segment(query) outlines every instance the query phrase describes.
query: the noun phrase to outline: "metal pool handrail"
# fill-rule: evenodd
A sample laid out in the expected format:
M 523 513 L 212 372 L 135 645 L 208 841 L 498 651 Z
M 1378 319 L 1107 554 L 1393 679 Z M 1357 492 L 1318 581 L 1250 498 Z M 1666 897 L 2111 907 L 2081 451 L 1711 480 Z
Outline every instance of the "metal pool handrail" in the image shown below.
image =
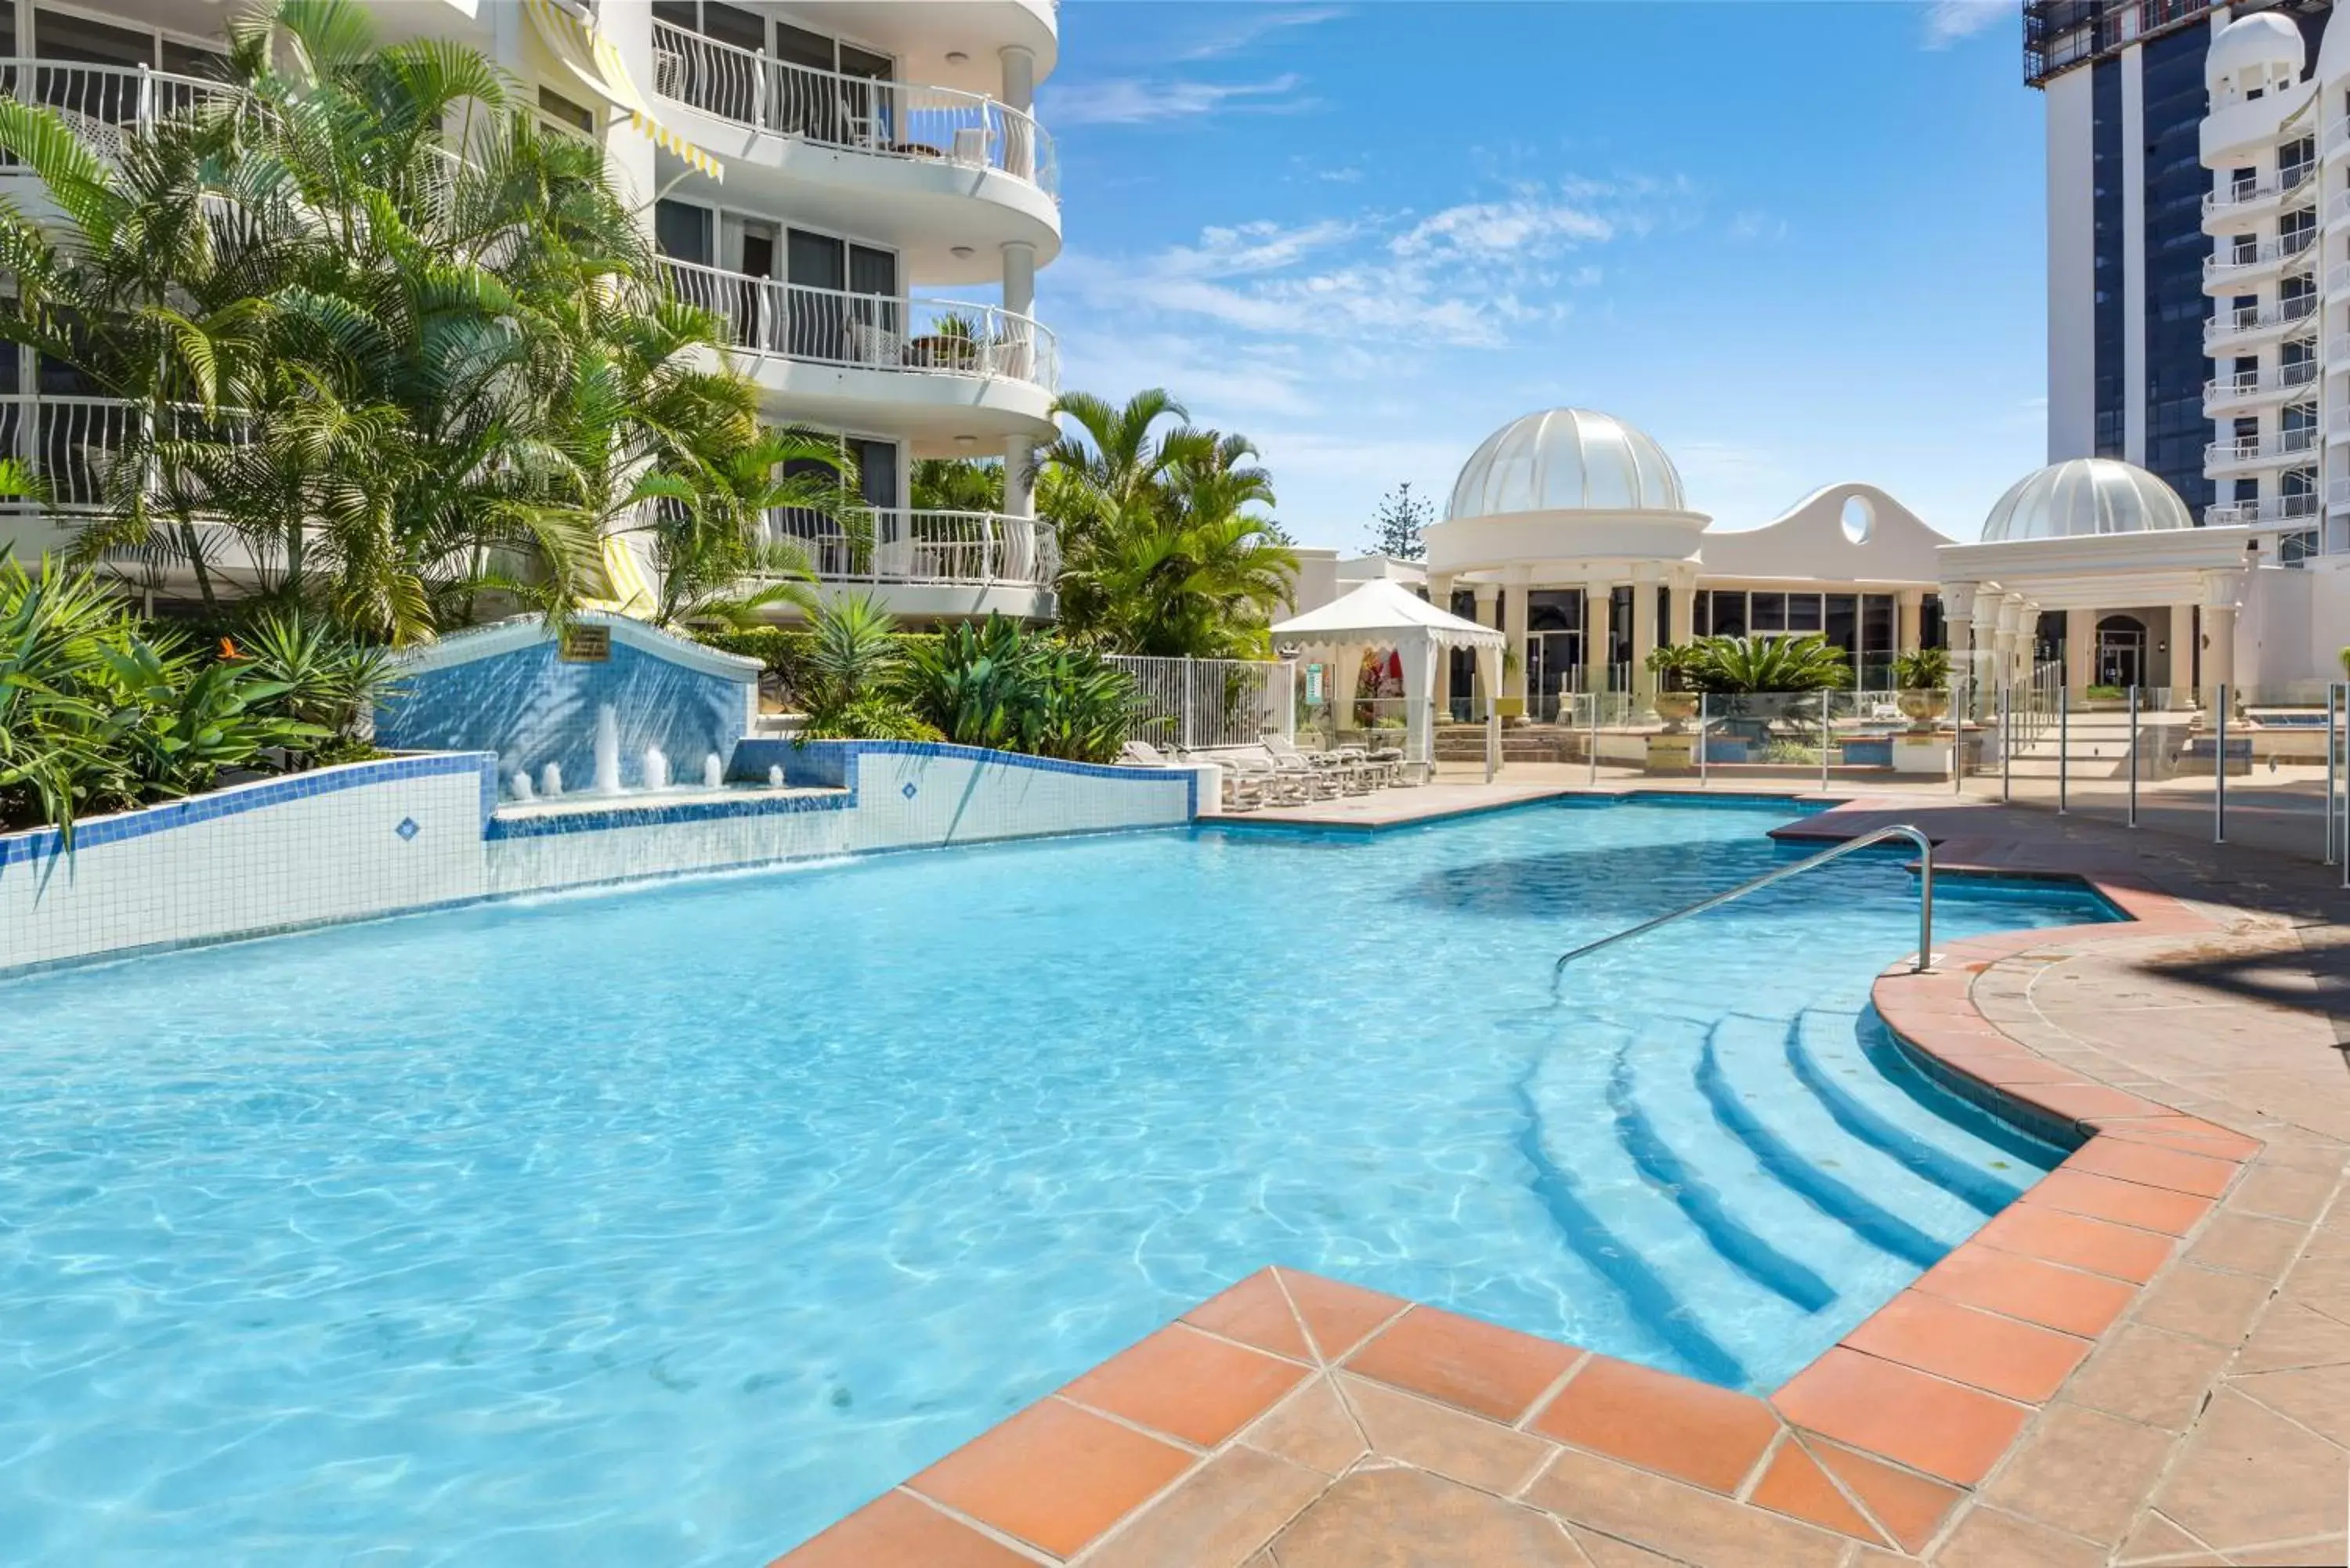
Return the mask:
M 1918 950 L 1912 971 L 1924 972 L 1930 967 L 1934 869 L 1932 843 L 1919 828 L 1908 825 L 1891 825 L 1872 830 L 1794 864 L 1773 869 L 1730 889 L 1567 951 L 1554 965 L 1554 997 L 1565 969 L 1573 961 L 1673 922 L 1724 905 L 1759 890 L 1894 837 L 1907 838 L 1918 849 L 1921 868 Z

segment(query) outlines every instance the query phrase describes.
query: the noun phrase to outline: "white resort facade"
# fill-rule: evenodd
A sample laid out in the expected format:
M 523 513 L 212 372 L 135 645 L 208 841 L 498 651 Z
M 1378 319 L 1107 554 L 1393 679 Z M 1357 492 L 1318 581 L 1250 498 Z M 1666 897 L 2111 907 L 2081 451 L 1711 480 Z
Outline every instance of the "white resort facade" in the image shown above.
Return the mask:
M 818 0 L 788 5 L 725 0 L 376 0 L 366 6 L 385 38 L 442 37 L 479 50 L 520 82 L 546 125 L 598 139 L 638 203 L 677 292 L 721 316 L 770 423 L 831 433 L 854 461 L 871 524 L 869 543 L 799 514 L 777 514 L 770 528 L 802 544 L 827 587 L 871 587 L 899 617 L 917 623 L 997 611 L 1032 620 L 1053 615 L 1054 544 L 1035 520 L 1027 477 L 1035 447 L 1054 439 L 1058 346 L 1035 308 L 1035 276 L 1060 251 L 1061 220 L 1054 143 L 1032 114 L 1035 89 L 1057 63 L 1057 9 L 1051 0 Z M 123 126 L 219 92 L 227 7 L 209 0 L 100 0 L 94 5 L 0 0 L 0 89 L 51 105 L 88 127 Z M 96 506 L 104 452 L 132 415 L 57 366 L 0 349 L 0 446 L 31 460 L 49 480 L 63 519 Z M 913 506 L 912 465 L 928 457 L 1003 458 L 1008 480 L 1002 512 L 931 511 Z M 63 543 L 63 530 L 0 517 L 0 540 L 28 555 Z M 29 182 L 0 170 L 0 190 Z
M 1309 552 L 1297 607 L 1308 610 L 1372 576 L 1407 581 L 1441 607 L 1505 633 L 1506 659 L 1497 705 L 1503 716 L 1551 722 L 1575 693 L 1626 694 L 1646 708 L 1659 687 L 1647 661 L 1655 649 L 1709 636 L 1819 637 L 1846 653 L 1858 688 L 1890 690 L 1897 655 L 1947 648 L 1958 678 L 1982 693 L 2038 680 L 2085 693 L 2090 687 L 2139 687 L 2166 708 L 2210 707 L 2220 686 L 2300 701 L 2336 677 L 2338 649 L 2350 631 L 2332 596 L 2350 586 L 2330 560 L 2290 551 L 2276 527 L 2193 519 L 2177 493 L 2147 471 L 2111 459 L 2072 459 L 2025 474 L 2001 496 L 1970 542 L 1939 532 L 1880 487 L 1852 481 L 1823 486 L 1762 526 L 1728 531 L 1689 505 L 1671 459 L 1652 437 L 1618 419 L 1586 409 L 1555 409 L 1514 420 L 1481 444 L 1461 469 L 1443 519 L 1426 529 L 1424 563 Z M 1439 709 L 1464 720 L 1484 712 L 1482 681 L 1465 656 L 1439 670 Z

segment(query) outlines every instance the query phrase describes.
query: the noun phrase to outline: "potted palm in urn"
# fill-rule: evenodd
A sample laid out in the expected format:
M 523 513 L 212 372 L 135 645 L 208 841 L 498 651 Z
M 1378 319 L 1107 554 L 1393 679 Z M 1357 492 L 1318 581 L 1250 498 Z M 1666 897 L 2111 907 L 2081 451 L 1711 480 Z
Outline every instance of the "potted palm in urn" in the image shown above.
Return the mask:
M 1911 720 L 1914 732 L 1928 732 L 1950 708 L 1949 680 L 1950 663 L 1947 649 L 1929 648 L 1896 655 L 1890 670 L 1897 690 L 1896 701 L 1901 711 Z
M 1654 701 L 1655 711 L 1665 722 L 1665 733 L 1679 734 L 1698 711 L 1699 695 L 1692 688 L 1692 676 L 1705 658 L 1700 649 L 1689 645 L 1659 648 L 1652 650 L 1645 660 L 1648 670 L 1659 678 Z

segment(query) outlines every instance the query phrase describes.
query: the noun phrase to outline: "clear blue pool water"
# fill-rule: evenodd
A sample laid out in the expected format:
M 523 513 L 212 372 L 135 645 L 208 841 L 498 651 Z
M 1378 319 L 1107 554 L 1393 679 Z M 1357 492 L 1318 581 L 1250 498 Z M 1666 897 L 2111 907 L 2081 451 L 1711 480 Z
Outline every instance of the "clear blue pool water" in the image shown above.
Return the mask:
M 1553 1009 L 1549 961 L 1561 950 L 1738 880 L 1783 857 L 1763 836 L 1784 809 L 1639 805 L 1529 808 L 1367 841 L 1181 832 L 1032 843 L 495 906 L 141 961 L 0 986 L 0 1554 L 27 1564 L 731 1564 L 758 1563 L 1263 1263 L 1292 1264 L 1735 1386 L 1770 1386 L 1804 1363 L 2031 1180 L 2056 1154 L 1938 1096 L 1896 1060 L 1863 1013 L 1871 975 L 1914 943 L 1914 888 L 1898 856 L 1853 861 L 1590 961 Z M 2085 893 L 1950 882 L 1939 904 L 1945 934 L 2103 918 Z

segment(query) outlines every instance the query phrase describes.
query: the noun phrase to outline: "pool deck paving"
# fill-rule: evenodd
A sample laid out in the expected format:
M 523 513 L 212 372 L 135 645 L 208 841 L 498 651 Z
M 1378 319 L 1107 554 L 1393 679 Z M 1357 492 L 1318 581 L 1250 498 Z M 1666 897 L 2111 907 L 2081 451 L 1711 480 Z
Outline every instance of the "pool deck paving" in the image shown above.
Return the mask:
M 1932 973 L 1895 962 L 1875 982 L 1877 1010 L 1949 1086 L 2084 1142 L 2058 1168 L 1767 1398 L 1733 1392 L 1285 1268 L 1258 1272 L 995 1428 L 778 1561 L 788 1567 L 1408 1568 L 1445 1563 L 1852 1567 L 1922 1561 L 1969 1568 L 2350 1562 L 2350 1206 L 2341 1196 L 2350 1147 L 2350 939 L 2332 871 L 2234 846 L 2218 849 L 2034 812 L 1917 796 L 1853 799 L 1780 829 L 1781 837 L 1833 841 L 1897 820 L 1923 826 L 1950 870 L 2081 877 L 2132 918 L 2128 922 L 1993 934 L 1939 945 Z M 1409 792 L 1419 817 L 1505 803 L 1439 785 Z

